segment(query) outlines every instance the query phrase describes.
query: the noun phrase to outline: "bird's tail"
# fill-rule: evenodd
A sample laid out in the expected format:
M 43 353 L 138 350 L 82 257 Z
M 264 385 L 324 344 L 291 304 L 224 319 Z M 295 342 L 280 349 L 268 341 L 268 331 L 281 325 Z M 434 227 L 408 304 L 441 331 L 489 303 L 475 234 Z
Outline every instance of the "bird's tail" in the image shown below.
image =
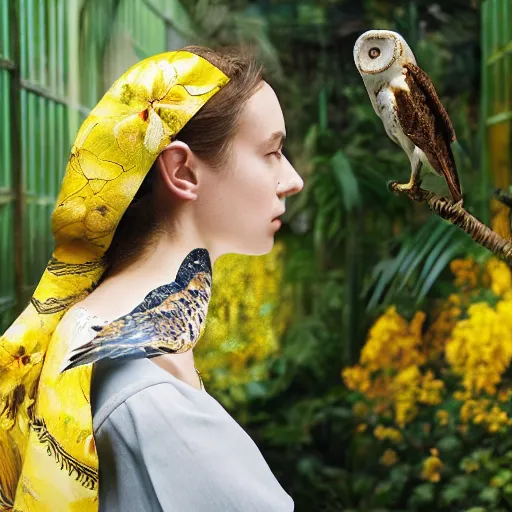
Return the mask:
M 460 182 L 454 157 L 450 147 L 448 147 L 449 157 L 448 159 L 440 158 L 438 159 L 439 165 L 442 169 L 443 175 L 448 186 L 450 194 L 454 203 L 462 202 L 462 192 Z
M 72 351 L 67 358 L 63 362 L 60 369 L 60 373 L 79 366 L 96 362 L 98 360 L 102 358 L 97 349 L 102 347 L 99 347 L 91 341 L 80 347 Z
M 146 352 L 143 347 L 137 347 L 132 344 L 99 344 L 93 340 L 75 349 L 69 354 L 68 358 L 64 360 L 61 366 L 60 373 L 73 368 L 87 364 L 94 363 L 106 358 L 115 359 L 131 358 L 133 359 L 146 357 Z

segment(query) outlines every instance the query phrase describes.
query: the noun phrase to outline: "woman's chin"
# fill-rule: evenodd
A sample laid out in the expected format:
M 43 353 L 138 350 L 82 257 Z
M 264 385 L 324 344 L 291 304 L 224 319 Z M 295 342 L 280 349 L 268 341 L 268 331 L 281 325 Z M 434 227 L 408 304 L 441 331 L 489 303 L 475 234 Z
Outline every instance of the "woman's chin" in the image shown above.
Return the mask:
M 242 235 L 238 238 L 237 243 L 233 245 L 231 250 L 226 251 L 226 253 L 232 253 L 241 254 L 249 256 L 259 256 L 267 254 L 272 251 L 275 241 L 275 236 L 278 229 L 278 222 L 281 222 L 272 221 L 269 228 L 267 227 L 267 232 L 258 237 L 254 231 L 250 231 L 251 235 L 249 240 L 244 243 L 243 239 L 247 237 L 247 232 Z

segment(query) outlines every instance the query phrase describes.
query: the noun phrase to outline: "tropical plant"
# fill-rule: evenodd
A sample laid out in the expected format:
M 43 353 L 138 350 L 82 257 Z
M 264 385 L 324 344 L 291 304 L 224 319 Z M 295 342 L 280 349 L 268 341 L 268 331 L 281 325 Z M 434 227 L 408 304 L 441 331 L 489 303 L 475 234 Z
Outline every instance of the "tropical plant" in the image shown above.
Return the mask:
M 410 167 L 404 153 L 387 139 L 352 62 L 352 44 L 362 31 L 376 26 L 398 30 L 410 40 L 424 66 L 431 75 L 454 122 L 460 145 L 456 149 L 468 208 L 479 212 L 487 203 L 489 191 L 479 192 L 478 154 L 476 113 L 478 92 L 477 83 L 478 18 L 475 7 L 467 7 L 459 19 L 454 1 L 438 10 L 428 2 L 331 2 L 316 3 L 310 24 L 299 5 L 282 2 L 266 3 L 262 10 L 270 21 L 270 35 L 280 54 L 286 80 L 275 84 L 288 121 L 287 154 L 306 181 L 304 191 L 291 202 L 283 239 L 288 247 L 284 278 L 293 286 L 294 308 L 290 324 L 281 340 L 282 349 L 269 361 L 269 379 L 247 388 L 248 404 L 235 412 L 261 448 L 273 471 L 294 498 L 297 511 L 322 511 L 433 510 L 425 502 L 435 483 L 421 478 L 424 461 L 429 460 L 424 473 L 435 477 L 441 463 L 448 467 L 446 452 L 433 442 L 422 452 L 409 447 L 410 460 L 402 466 L 401 452 L 388 440 L 375 439 L 372 428 L 378 427 L 376 412 L 365 423 L 356 416 L 352 406 L 363 401 L 358 392 L 346 389 L 340 379 L 341 368 L 354 366 L 360 361 L 368 330 L 395 303 L 404 327 L 420 307 L 425 312 L 451 294 L 450 260 L 470 251 L 478 261 L 487 255 L 470 244 L 463 234 L 423 209 L 388 192 L 386 181 L 407 179 Z M 430 374 L 427 362 L 420 376 L 425 386 L 452 386 L 445 375 Z M 408 437 L 420 436 L 423 419 L 417 421 Z M 461 89 L 460 69 L 466 62 L 465 90 Z M 438 181 L 427 186 L 442 192 Z M 432 407 L 419 414 L 434 415 Z M 427 317 L 423 324 L 426 330 L 431 318 Z M 485 474 L 479 476 L 484 490 Z M 399 428 L 384 422 L 386 428 Z
M 252 7 L 250 2 L 242 0 L 228 2 L 221 0 L 182 0 L 181 4 L 187 12 L 188 24 L 174 27 L 189 41 L 214 48 L 230 46 L 249 46 L 255 49 L 259 58 L 265 65 L 269 71 L 280 79 L 282 71 L 278 52 L 268 36 L 268 24 L 266 18 L 260 15 L 258 11 Z

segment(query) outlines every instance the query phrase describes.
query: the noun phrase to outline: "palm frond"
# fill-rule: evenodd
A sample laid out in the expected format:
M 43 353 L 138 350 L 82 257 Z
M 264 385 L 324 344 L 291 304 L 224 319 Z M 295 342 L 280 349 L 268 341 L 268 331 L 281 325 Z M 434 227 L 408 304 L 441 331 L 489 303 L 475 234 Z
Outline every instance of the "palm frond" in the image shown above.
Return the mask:
M 462 253 L 467 248 L 471 241 L 465 234 L 454 226 L 438 217 L 432 216 L 415 234 L 405 237 L 396 256 L 387 260 L 382 261 L 374 267 L 374 275 L 369 288 L 373 290 L 367 305 L 367 311 L 396 302 L 398 295 L 408 294 L 415 306 L 420 304 L 426 296 L 441 273 L 453 258 Z

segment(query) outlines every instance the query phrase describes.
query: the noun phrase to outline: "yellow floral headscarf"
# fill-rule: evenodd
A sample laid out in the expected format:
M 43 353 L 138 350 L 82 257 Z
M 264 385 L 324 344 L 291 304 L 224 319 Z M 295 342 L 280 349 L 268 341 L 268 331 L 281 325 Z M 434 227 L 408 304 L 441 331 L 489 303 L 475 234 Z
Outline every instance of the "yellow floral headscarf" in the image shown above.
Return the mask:
M 93 437 L 92 415 L 89 401 L 92 363 L 60 374 L 58 368 L 71 340 L 59 336 L 57 326 L 65 312 L 94 289 L 104 271 L 103 257 L 111 242 L 118 223 L 157 156 L 205 103 L 230 80 L 226 75 L 203 58 L 187 51 L 179 51 L 160 54 L 139 62 L 119 78 L 91 112 L 80 128 L 74 144 L 52 218 L 55 250 L 28 306 L 0 340 L 0 511 L 46 512 L 67 511 L 93 512 L 98 510 L 98 460 Z

